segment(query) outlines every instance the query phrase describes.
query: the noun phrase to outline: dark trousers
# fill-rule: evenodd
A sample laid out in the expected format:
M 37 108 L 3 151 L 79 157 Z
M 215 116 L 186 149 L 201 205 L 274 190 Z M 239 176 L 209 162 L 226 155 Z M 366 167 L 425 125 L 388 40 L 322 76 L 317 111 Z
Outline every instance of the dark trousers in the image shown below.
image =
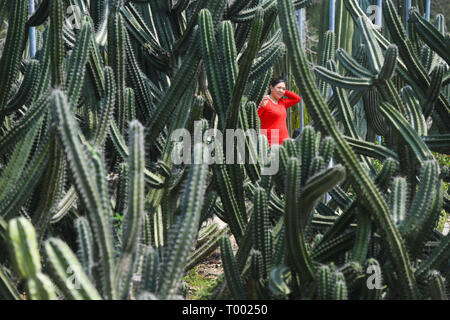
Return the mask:
M 292 138 L 294 139 L 301 134 L 301 132 L 299 128 L 298 128 L 296 129 L 295 129 L 293 133 L 293 137 Z

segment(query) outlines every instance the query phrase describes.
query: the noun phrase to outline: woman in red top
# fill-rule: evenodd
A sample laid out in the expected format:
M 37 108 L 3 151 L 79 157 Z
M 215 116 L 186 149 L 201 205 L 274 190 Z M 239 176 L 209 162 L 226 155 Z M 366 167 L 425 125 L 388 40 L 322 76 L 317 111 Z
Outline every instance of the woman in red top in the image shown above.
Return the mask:
M 261 124 L 261 129 L 266 129 L 269 145 L 276 144 L 281 144 L 285 139 L 289 138 L 289 135 L 286 124 L 286 118 L 287 116 L 286 109 L 300 102 L 301 97 L 294 93 L 286 90 L 286 81 L 281 78 L 278 78 L 271 81 L 269 88 L 270 88 L 270 94 L 264 97 L 258 108 L 258 113 Z M 275 131 L 275 130 L 278 130 L 278 139 Z

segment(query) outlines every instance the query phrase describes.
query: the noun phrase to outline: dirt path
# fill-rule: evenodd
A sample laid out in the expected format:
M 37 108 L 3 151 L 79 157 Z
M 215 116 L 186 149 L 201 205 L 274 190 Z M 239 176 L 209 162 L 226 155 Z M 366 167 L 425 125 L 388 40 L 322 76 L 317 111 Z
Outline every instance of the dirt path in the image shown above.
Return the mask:
M 196 266 L 193 270 L 194 279 L 189 281 L 188 299 L 199 299 L 203 300 L 208 299 L 209 293 L 212 293 L 216 289 L 217 285 L 221 285 L 224 274 L 224 271 L 221 259 L 220 247 L 218 247 L 201 263 Z M 216 217 L 208 223 L 216 223 L 220 230 L 228 226 L 218 218 Z M 236 254 L 238 247 L 234 238 L 231 234 L 230 239 L 233 252 Z M 203 280 L 195 280 L 195 277 L 199 277 Z
M 198 265 L 198 269 L 200 274 L 204 276 L 212 276 L 216 277 L 220 276 L 223 272 L 223 270 L 220 252 L 220 247 L 218 247 L 204 262 Z M 235 255 L 237 253 L 238 247 L 236 242 L 233 236 L 230 237 L 232 248 Z M 223 228 L 221 225 L 218 227 Z

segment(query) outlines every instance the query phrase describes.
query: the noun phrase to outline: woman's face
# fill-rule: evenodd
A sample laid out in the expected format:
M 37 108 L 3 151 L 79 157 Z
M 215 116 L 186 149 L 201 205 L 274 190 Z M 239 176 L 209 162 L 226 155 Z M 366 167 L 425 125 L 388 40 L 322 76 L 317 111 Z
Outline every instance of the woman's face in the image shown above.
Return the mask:
M 286 84 L 283 82 L 281 82 L 274 86 L 270 86 L 271 94 L 274 98 L 278 100 L 282 98 L 284 96 L 286 89 Z

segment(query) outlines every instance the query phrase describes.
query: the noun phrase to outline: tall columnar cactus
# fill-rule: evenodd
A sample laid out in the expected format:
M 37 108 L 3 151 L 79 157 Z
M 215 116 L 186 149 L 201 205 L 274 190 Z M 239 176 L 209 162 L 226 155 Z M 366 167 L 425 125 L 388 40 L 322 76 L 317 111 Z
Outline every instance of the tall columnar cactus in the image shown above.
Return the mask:
M 86 65 L 88 60 L 93 28 L 89 19 L 85 18 L 82 22 L 80 32 L 75 43 L 73 51 L 70 58 L 70 66 L 67 72 L 66 84 L 67 92 L 73 106 L 76 107 L 81 93 L 84 80 Z
M 286 236 L 288 251 L 288 258 L 295 267 L 295 270 L 307 280 L 313 279 L 315 275 L 314 267 L 307 249 L 303 226 L 300 225 L 299 217 L 296 213 L 297 203 L 297 196 L 299 192 L 299 184 L 298 186 L 300 168 L 299 161 L 295 158 L 289 160 L 288 165 L 286 191 L 287 189 L 286 200 Z
M 31 223 L 26 218 L 18 218 L 10 221 L 8 225 L 8 232 L 10 249 L 12 260 L 17 271 L 22 278 L 26 279 L 27 283 L 27 289 L 30 299 L 38 300 L 45 299 L 52 299 L 56 300 L 56 295 L 54 286 L 50 280 L 42 271 L 41 259 L 38 248 L 35 231 Z
M 51 84 L 54 89 L 60 86 L 64 86 L 64 60 L 65 52 L 63 38 L 64 0 L 57 0 L 55 1 L 50 1 L 49 7 L 50 27 L 49 31 L 50 33 L 50 40 L 51 48 L 50 52 L 51 58 Z
M 280 13 L 282 30 L 285 41 L 294 66 L 293 71 L 304 98 L 314 119 L 324 132 L 333 137 L 336 143 L 336 148 L 342 160 L 345 164 L 361 195 L 369 204 L 373 210 L 374 215 L 381 228 L 386 235 L 390 245 L 392 259 L 398 269 L 405 296 L 406 297 L 417 298 L 417 290 L 414 276 L 411 266 L 410 259 L 398 231 L 392 222 L 386 203 L 367 174 L 356 160 L 356 156 L 338 131 L 324 100 L 321 97 L 315 85 L 311 72 L 308 67 L 305 55 L 298 41 L 298 31 L 295 26 L 293 14 L 293 6 L 289 1 L 281 0 L 278 3 Z
M 229 70 L 223 67 L 232 67 L 236 60 L 236 54 L 230 47 L 234 45 L 234 39 L 231 39 L 231 43 L 220 43 L 223 47 L 222 52 L 227 53 L 231 56 L 225 56 L 225 61 L 229 61 L 230 63 L 221 64 L 219 58 L 218 45 L 215 38 L 213 22 L 211 13 L 206 9 L 202 9 L 199 14 L 199 23 L 202 55 L 209 81 L 209 86 L 219 117 L 222 127 L 225 120 L 226 108 L 230 101 L 229 95 L 231 95 L 230 88 L 233 88 L 236 75 L 233 76 L 233 72 L 236 73 L 237 66 Z M 223 41 L 230 42 L 228 35 L 222 35 Z M 225 23 L 222 28 L 229 31 Z M 225 74 L 225 78 L 220 78 Z
M 128 164 L 129 168 L 129 178 L 126 212 L 123 222 L 123 226 L 121 248 L 121 256 L 118 264 L 116 276 L 117 280 L 123 278 L 126 273 L 133 274 L 133 259 L 137 249 L 143 221 L 144 211 L 144 174 L 145 162 L 144 139 L 143 126 L 136 120 L 130 123 L 129 144 L 130 155 Z M 118 291 L 123 290 L 122 297 L 127 297 L 129 289 L 125 284 L 123 288 L 118 287 Z
M 269 229 L 270 225 L 269 224 L 267 197 L 265 190 L 261 188 L 257 188 L 254 195 L 254 220 L 255 226 L 253 243 L 256 250 L 259 250 L 262 254 L 263 260 L 263 264 L 262 277 L 265 278 L 269 275 L 272 265 L 273 239 L 272 234 Z
M 227 128 L 237 128 L 237 123 L 240 103 L 245 87 L 251 68 L 253 60 L 256 55 L 261 43 L 260 42 L 263 24 L 264 11 L 262 9 L 258 9 L 254 15 L 254 19 L 252 23 L 252 27 L 250 31 L 248 47 L 247 48 L 243 55 L 243 61 L 242 61 L 233 91 L 229 109 L 227 111 Z
M 122 1 L 114 1 L 111 6 L 112 8 L 108 20 L 108 48 L 110 48 L 108 55 L 108 65 L 111 66 L 114 71 L 114 78 L 116 82 L 116 111 L 115 118 L 118 124 L 119 130 L 123 135 L 125 131 L 126 112 L 125 107 L 125 88 L 126 66 L 126 52 L 125 47 L 127 34 L 122 16 L 119 10 Z
M 231 292 L 232 296 L 236 299 L 244 299 L 245 295 L 242 281 L 232 249 L 230 241 L 228 237 L 223 237 L 221 240 L 221 253 L 222 261 L 224 265 L 225 275 L 228 287 Z
M 17 76 L 20 62 L 20 58 L 22 54 L 25 38 L 27 33 L 25 28 L 28 11 L 28 1 L 14 1 L 13 3 L 9 2 L 10 8 L 11 6 L 8 21 L 13 22 L 8 30 L 5 46 L 0 62 L 0 72 L 5 76 L 4 83 L 0 90 L 0 110 L 3 111 L 11 94 L 11 88 Z M 3 123 L 3 117 L 1 120 Z
M 196 231 L 200 217 L 201 209 L 205 192 L 205 181 L 208 166 L 203 163 L 203 150 L 201 145 L 194 145 L 193 162 L 187 180 L 187 187 L 184 194 L 181 208 L 182 215 L 172 229 L 168 246 L 165 252 L 163 265 L 158 293 L 160 297 L 165 298 L 169 297 L 176 293 L 183 270 L 184 265 L 188 257 L 187 253 L 191 246 L 196 235 Z
M 45 251 L 53 274 L 53 278 L 68 299 L 83 300 L 99 300 L 102 299 L 92 283 L 84 272 L 82 266 L 70 248 L 60 239 L 51 238 L 45 242 Z
M 61 140 L 69 159 L 70 167 L 76 179 L 75 185 L 85 206 L 89 212 L 92 225 L 95 231 L 94 232 L 102 257 L 103 296 L 113 299 L 116 297 L 116 291 L 114 287 L 114 269 L 111 222 L 108 218 L 111 214 L 108 208 L 109 204 L 104 202 L 105 196 L 102 192 L 108 192 L 107 190 L 103 190 L 96 180 L 96 175 L 102 173 L 88 167 L 88 157 L 87 150 L 83 147 L 79 138 L 80 133 L 65 94 L 59 90 L 55 90 L 52 94 L 52 109 L 58 125 L 59 136 Z M 93 161 L 99 160 L 99 155 L 94 153 L 90 157 L 94 157 Z

